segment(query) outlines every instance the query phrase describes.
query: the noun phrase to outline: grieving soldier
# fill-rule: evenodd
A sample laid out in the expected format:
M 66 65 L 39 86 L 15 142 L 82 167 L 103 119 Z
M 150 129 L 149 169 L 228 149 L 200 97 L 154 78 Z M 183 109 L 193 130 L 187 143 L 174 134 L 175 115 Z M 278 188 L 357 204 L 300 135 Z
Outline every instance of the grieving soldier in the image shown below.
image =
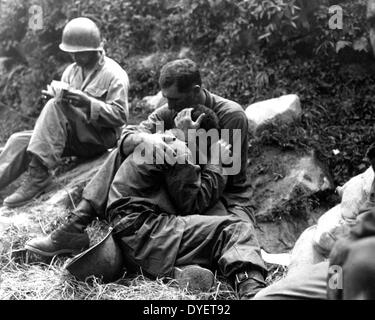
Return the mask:
M 182 117 L 188 113 L 191 120 L 200 122 L 200 130 L 191 129 L 185 133 L 181 130 L 173 129 L 168 132 L 175 140 L 167 142 L 172 152 L 160 162 L 152 153 L 150 158 L 143 157 L 141 146 L 125 159 L 115 176 L 109 192 L 109 197 L 106 220 L 117 221 L 112 235 L 121 247 L 127 268 L 142 268 L 142 273 L 152 277 L 173 276 L 175 266 L 199 265 L 204 268 L 215 270 L 232 282 L 241 298 L 250 298 L 265 285 L 261 277 L 254 280 L 242 279 L 253 273 L 252 256 L 252 224 L 238 217 L 226 215 L 206 215 L 211 210 L 215 211 L 215 206 L 223 192 L 228 178 L 222 164 L 227 162 L 230 146 L 219 138 L 221 134 L 211 135 L 208 142 L 205 133 L 213 129 L 219 133 L 218 119 L 214 111 L 202 105 L 198 105 L 191 109 L 181 111 Z M 197 269 L 201 276 L 205 269 Z
M 76 156 L 88 158 L 103 154 L 107 149 L 115 147 L 121 132 L 121 127 L 126 123 L 128 116 L 128 92 L 129 82 L 127 73 L 113 60 L 105 56 L 101 43 L 100 32 L 95 23 L 89 19 L 81 17 L 72 20 L 64 27 L 60 49 L 71 54 L 74 63 L 67 67 L 62 76 L 61 80 L 65 87 L 54 89 L 60 93 L 49 99 L 36 122 L 34 130 L 17 133 L 11 136 L 0 156 L 0 188 L 5 187 L 27 169 L 27 177 L 18 189 L 4 200 L 4 205 L 11 207 L 17 207 L 25 204 L 42 193 L 52 181 L 50 170 L 55 168 L 62 156 Z M 49 96 L 49 91 L 44 93 Z

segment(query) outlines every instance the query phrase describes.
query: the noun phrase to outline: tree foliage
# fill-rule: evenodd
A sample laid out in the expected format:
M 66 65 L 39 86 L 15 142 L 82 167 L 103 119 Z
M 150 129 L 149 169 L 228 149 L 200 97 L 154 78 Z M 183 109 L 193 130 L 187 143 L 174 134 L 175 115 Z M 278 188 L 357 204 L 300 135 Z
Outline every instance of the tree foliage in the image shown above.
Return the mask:
M 3 0 L 0 15 L 0 54 L 16 57 L 20 65 L 8 74 L 0 76 L 0 92 L 2 96 L 2 103 L 21 115 L 36 118 L 42 106 L 38 98 L 40 90 L 53 79 L 58 79 L 69 60 L 58 48 L 63 27 L 68 20 L 80 16 L 87 16 L 98 24 L 106 41 L 106 52 L 123 66 L 129 74 L 131 83 L 130 99 L 138 98 L 155 93 L 158 89 L 157 79 L 160 68 L 167 61 L 178 57 L 182 47 L 188 47 L 201 67 L 205 86 L 215 92 L 239 102 L 245 107 L 254 102 L 294 92 L 300 96 L 304 112 L 301 121 L 291 126 L 272 124 L 252 145 L 277 144 L 284 148 L 314 148 L 328 164 L 337 183 L 341 183 L 364 169 L 368 164 L 364 158 L 366 148 L 373 139 L 374 99 L 371 91 L 374 81 L 371 73 L 373 61 L 370 57 L 365 20 L 365 0 L 351 1 L 342 1 L 343 15 L 343 30 L 331 30 L 327 24 L 332 15 L 328 10 L 330 6 L 340 1 L 316 0 L 97 0 Z M 40 4 L 43 9 L 43 28 L 39 30 L 28 29 L 29 9 L 32 4 Z M 26 127 L 32 128 L 32 121 L 27 122 L 21 116 L 19 125 L 8 124 L 8 131 L 1 136 L 3 140 L 16 130 Z M 332 150 L 340 150 L 336 156 Z

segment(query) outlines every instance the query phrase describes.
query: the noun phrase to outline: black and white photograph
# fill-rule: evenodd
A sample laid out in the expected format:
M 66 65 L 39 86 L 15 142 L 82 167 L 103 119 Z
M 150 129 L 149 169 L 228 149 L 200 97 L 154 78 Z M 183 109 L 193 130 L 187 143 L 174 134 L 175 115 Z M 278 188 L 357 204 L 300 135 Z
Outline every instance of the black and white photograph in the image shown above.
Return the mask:
M 65 300 L 126 300 L 139 318 L 227 318 L 244 316 L 252 305 L 261 304 L 263 310 L 272 310 L 264 300 L 373 300 L 375 294 L 375 0 L 0 0 L 0 300 Z

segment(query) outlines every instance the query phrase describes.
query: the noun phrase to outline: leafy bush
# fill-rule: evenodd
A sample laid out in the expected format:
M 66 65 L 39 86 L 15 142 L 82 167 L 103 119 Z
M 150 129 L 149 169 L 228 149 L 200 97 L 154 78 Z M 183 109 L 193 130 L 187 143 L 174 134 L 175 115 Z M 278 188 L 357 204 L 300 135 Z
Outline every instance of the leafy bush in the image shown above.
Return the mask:
M 337 1 L 315 0 L 254 0 L 250 1 L 230 0 L 99 0 L 46 0 L 42 2 L 44 13 L 43 29 L 36 31 L 28 29 L 29 9 L 34 0 L 6 0 L 1 13 L 0 28 L 0 53 L 14 56 L 16 51 L 23 66 L 0 79 L 0 91 L 2 95 L 2 103 L 28 119 L 21 118 L 19 125 L 1 123 L 2 139 L 6 139 L 13 131 L 26 127 L 32 128 L 32 121 L 28 118 L 35 118 L 42 106 L 38 99 L 40 90 L 53 79 L 59 78 L 65 66 L 69 61 L 69 57 L 57 49 L 63 27 L 68 20 L 82 15 L 93 19 L 99 26 L 106 41 L 106 52 L 123 66 L 129 73 L 131 84 L 130 99 L 138 98 L 158 92 L 157 80 L 160 68 L 164 63 L 178 56 L 181 47 L 190 47 L 202 70 L 205 86 L 214 92 L 240 102 L 245 107 L 251 103 L 293 92 L 300 96 L 304 112 L 301 121 L 291 126 L 271 125 L 253 144 L 277 144 L 285 148 L 303 149 L 315 148 L 331 169 L 337 183 L 341 183 L 364 169 L 368 164 L 364 158 L 366 148 L 373 139 L 374 130 L 372 126 L 374 100 L 370 89 L 375 83 L 369 71 L 373 62 L 366 53 L 367 43 L 365 24 L 365 0 L 346 1 L 342 4 L 344 15 L 344 30 L 330 30 L 327 23 L 331 15 L 328 11 L 328 6 Z M 344 62 L 357 63 L 354 69 L 340 65 Z M 366 65 L 361 69 L 359 59 Z M 336 149 L 340 151 L 336 156 L 332 151 Z M 346 59 L 350 54 L 357 59 Z M 359 56 L 356 51 L 362 50 Z

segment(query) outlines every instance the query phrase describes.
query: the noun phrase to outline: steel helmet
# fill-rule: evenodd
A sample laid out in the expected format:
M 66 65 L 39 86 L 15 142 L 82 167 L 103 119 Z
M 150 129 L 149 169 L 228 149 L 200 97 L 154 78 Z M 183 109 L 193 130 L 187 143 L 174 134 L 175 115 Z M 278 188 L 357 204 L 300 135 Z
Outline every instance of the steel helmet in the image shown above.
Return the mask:
M 62 43 L 59 45 L 60 49 L 66 52 L 70 52 L 97 51 L 102 49 L 99 27 L 91 20 L 83 17 L 79 17 L 71 20 L 66 25 L 63 31 L 62 38 Z
M 111 282 L 120 278 L 125 271 L 123 255 L 119 246 L 114 240 L 110 231 L 100 242 L 78 255 L 67 261 L 65 268 L 78 279 L 82 281 L 91 276 L 102 278 L 103 282 Z

